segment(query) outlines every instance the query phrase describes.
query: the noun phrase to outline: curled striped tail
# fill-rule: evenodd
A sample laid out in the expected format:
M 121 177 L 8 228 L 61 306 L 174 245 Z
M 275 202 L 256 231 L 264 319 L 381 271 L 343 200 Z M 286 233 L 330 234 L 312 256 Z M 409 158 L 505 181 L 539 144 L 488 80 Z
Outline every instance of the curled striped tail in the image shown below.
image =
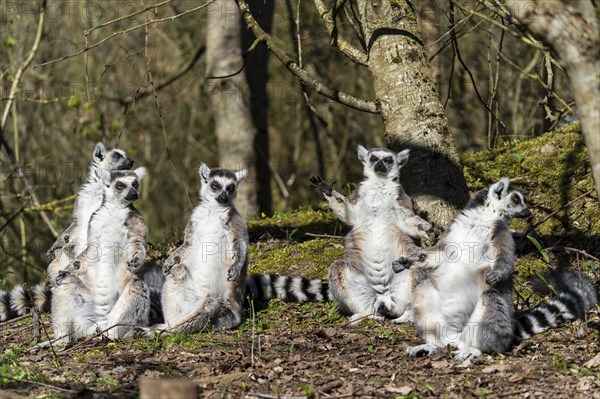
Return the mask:
M 324 279 L 317 279 L 311 280 L 305 277 L 294 277 L 272 274 L 265 275 L 252 275 L 247 277 L 246 284 L 247 294 L 252 297 L 255 301 L 264 302 L 276 298 L 288 302 L 320 302 L 329 300 L 328 287 L 328 281 Z
M 597 304 L 597 296 L 595 287 L 588 277 L 571 269 L 561 269 L 549 273 L 534 283 L 534 288 L 543 293 L 553 292 L 556 296 L 548 302 L 539 305 L 527 311 L 515 314 L 515 339 L 520 340 L 525 340 L 537 333 L 543 332 L 546 328 L 555 328 L 566 321 L 584 318 L 586 313 Z
M 51 292 L 50 287 L 47 283 L 42 283 L 27 289 L 21 285 L 17 285 L 9 292 L 0 290 L 0 322 L 6 321 L 29 313 L 34 307 L 41 313 L 50 311 L 51 305 Z

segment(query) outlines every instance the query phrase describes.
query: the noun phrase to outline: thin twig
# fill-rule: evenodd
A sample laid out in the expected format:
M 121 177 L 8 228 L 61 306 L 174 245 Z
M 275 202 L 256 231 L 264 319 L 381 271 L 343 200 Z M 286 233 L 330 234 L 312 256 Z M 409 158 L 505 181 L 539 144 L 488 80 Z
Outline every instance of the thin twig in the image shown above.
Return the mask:
M 529 234 L 542 224 L 548 220 L 553 216 L 561 211 L 565 210 L 569 206 L 583 198 L 589 195 L 595 191 L 595 189 L 591 189 L 572 200 L 567 203 L 559 209 L 556 210 L 547 215 L 540 221 L 528 229 L 519 242 L 523 241 Z
M 23 320 L 28 318 L 32 316 L 31 313 L 28 313 L 23 315 L 0 323 L 0 328 L 4 327 L 9 325 Z
M 29 52 L 17 70 L 10 89 L 8 101 L 6 103 L 0 124 L 0 147 L 4 147 L 20 178 L 23 184 L 25 192 L 30 196 L 31 200 L 36 207 L 40 207 L 40 203 L 30 182 L 18 161 L 15 153 L 9 144 L 5 136 L 5 128 L 9 113 L 16 96 L 21 79 L 25 71 L 29 67 L 39 48 L 42 38 L 45 21 L 47 0 L 43 0 L 40 5 L 37 29 L 33 44 Z M 47 214 L 42 211 L 40 215 L 42 219 L 54 237 L 58 237 L 58 232 L 51 222 Z
M 456 35 L 455 31 L 451 29 L 451 36 L 454 50 L 459 61 L 464 70 L 466 71 L 469 76 L 475 92 L 478 98 L 482 104 L 488 112 L 502 127 L 505 133 L 510 137 L 510 133 L 507 128 L 503 121 L 502 122 L 488 105 L 478 90 L 475 78 L 473 74 L 466 64 L 460 52 Z M 450 3 L 449 15 L 450 23 L 451 27 L 454 26 L 454 8 L 455 0 L 452 0 Z
M 45 66 L 71 58 L 78 56 L 96 47 L 117 36 L 123 35 L 133 31 L 159 22 L 172 21 L 191 13 L 202 10 L 217 0 L 210 0 L 206 3 L 172 16 L 154 19 L 121 31 L 112 34 L 89 46 L 87 46 L 81 50 L 71 54 L 39 64 L 34 65 L 34 69 L 38 67 Z
M 366 52 L 355 47 L 350 43 L 339 35 L 338 31 L 335 25 L 335 17 L 333 8 L 328 10 L 322 0 L 313 0 L 315 5 L 328 32 L 331 37 L 330 44 L 339 49 L 340 52 L 352 61 L 360 65 L 367 66 L 368 64 L 368 56 Z
M 324 234 L 317 234 L 308 232 L 303 235 L 307 236 L 319 238 L 326 238 L 341 239 L 345 238 L 344 236 L 340 236 Z
M 167 0 L 160 3 L 155 4 L 121 17 L 102 23 L 84 31 L 84 34 L 87 35 L 95 30 L 102 28 L 109 25 L 132 17 L 143 13 L 152 9 L 158 8 L 162 6 L 172 2 L 174 0 Z
M 150 58 L 148 51 L 148 36 L 147 27 L 145 27 L 145 46 L 144 53 L 146 60 L 146 64 L 149 83 L 153 93 L 155 106 L 157 110 L 162 130 L 166 155 L 168 161 L 180 184 L 184 191 L 190 207 L 193 206 L 188 189 L 175 164 L 173 163 L 170 150 L 168 144 L 168 140 L 164 121 L 156 88 L 154 84 L 153 77 L 150 66 Z
M 376 103 L 372 101 L 368 101 L 358 98 L 346 93 L 328 86 L 315 78 L 303 68 L 300 68 L 296 62 L 280 47 L 274 41 L 272 37 L 262 29 L 251 13 L 248 5 L 245 0 L 236 0 L 247 25 L 252 31 L 257 38 L 249 50 L 250 52 L 259 42 L 264 42 L 271 51 L 288 70 L 300 80 L 320 94 L 332 100 L 357 110 L 372 113 L 380 113 Z
M 43 387 L 59 391 L 66 392 L 73 392 L 73 390 L 59 387 L 41 382 L 24 379 L 20 379 L 0 374 L 0 379 L 6 379 L 18 382 L 26 383 Z
M 544 248 L 545 252 L 546 251 L 554 252 L 555 251 L 575 252 L 582 255 L 599 263 L 600 263 L 600 259 L 590 254 L 583 250 L 571 247 L 565 246 L 550 246 L 552 247 Z

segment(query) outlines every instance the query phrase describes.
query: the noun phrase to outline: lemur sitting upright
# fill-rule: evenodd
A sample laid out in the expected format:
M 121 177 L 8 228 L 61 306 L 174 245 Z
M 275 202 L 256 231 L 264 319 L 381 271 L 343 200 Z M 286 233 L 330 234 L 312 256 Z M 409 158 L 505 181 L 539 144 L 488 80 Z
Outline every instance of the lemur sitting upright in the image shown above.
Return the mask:
M 139 198 L 140 182 L 146 174 L 145 168 L 139 168 L 134 171 L 115 171 L 99 170 L 98 174 L 104 186 L 102 205 L 93 215 L 89 223 L 88 244 L 83 252 L 63 271 L 59 272 L 56 286 L 53 290 L 53 296 L 62 298 L 72 296 L 84 298 L 84 307 L 74 306 L 73 311 L 65 312 L 53 306 L 53 327 L 55 331 L 55 337 L 64 336 L 65 331 L 72 332 L 74 323 L 79 322 L 85 313 L 85 319 L 96 324 L 99 330 L 109 329 L 105 335 L 111 339 L 123 337 L 137 326 L 147 326 L 150 322 L 150 294 L 143 275 L 143 267 L 146 256 L 146 238 L 148 232 L 142 217 L 132 203 Z M 59 280 L 70 273 L 81 280 L 69 280 L 70 284 L 61 284 Z M 94 317 L 89 317 L 90 301 L 93 301 Z
M 47 279 L 50 284 L 39 284 L 28 289 L 18 284 L 9 294 L 0 290 L 0 321 L 4 321 L 14 317 L 21 316 L 34 307 L 40 312 L 50 311 L 51 299 L 51 286 L 58 275 L 59 271 L 63 269 L 77 256 L 82 252 L 87 242 L 87 232 L 90 218 L 94 212 L 100 208 L 103 192 L 103 185 L 96 173 L 101 169 L 112 170 L 130 170 L 134 162 L 119 148 L 107 148 L 99 141 L 95 146 L 85 182 L 79 188 L 75 202 L 73 213 L 74 219 L 70 226 L 59 236 L 47 253 L 49 264 L 47 269 L 48 275 Z
M 163 266 L 163 270 L 166 277 L 162 294 L 162 301 L 165 324 L 153 327 L 158 330 L 197 332 L 211 324 L 217 330 L 236 327 L 241 323 L 246 286 L 247 258 L 249 239 L 245 221 L 235 208 L 236 191 L 239 184 L 247 175 L 247 170 L 235 172 L 226 169 L 210 168 L 202 162 L 199 171 L 201 181 L 200 202 L 193 211 L 185 231 L 184 243 L 172 253 Z
M 342 313 L 350 315 L 350 322 L 357 322 L 366 317 L 382 320 L 385 315 L 399 322 L 409 307 L 409 273 L 394 274 L 391 267 L 392 262 L 415 245 L 411 237 L 428 239 L 428 233 L 433 226 L 414 213 L 411 200 L 406 194 L 399 182 L 399 174 L 401 167 L 408 161 L 409 149 L 396 153 L 386 149 L 375 148 L 370 150 L 358 145 L 358 157 L 364 166 L 364 179 L 349 199 L 340 194 L 321 178 L 311 178 L 312 185 L 322 191 L 331 208 L 339 219 L 352 228 L 346 237 L 345 254 L 344 258 L 333 262 L 329 271 L 330 297 L 337 302 Z
M 506 221 L 514 217 L 528 217 L 531 213 L 524 203 L 523 195 L 510 186 L 507 177 L 476 194 L 450 224 L 438 246 L 415 251 L 400 258 L 392 265 L 395 272 L 404 272 L 407 267 L 412 267 L 416 273 L 413 293 L 414 321 L 418 334 L 426 343 L 407 349 L 408 355 L 413 356 L 423 352 L 431 355 L 447 345 L 456 347 L 455 359 L 459 360 L 480 356 L 482 352 L 498 353 L 508 350 L 514 343 L 548 327 L 555 327 L 560 321 L 583 316 L 596 302 L 595 289 L 588 279 L 571 271 L 562 271 L 550 274 L 547 278 L 558 293 L 558 297 L 552 301 L 515 316 L 513 310 L 515 246 Z

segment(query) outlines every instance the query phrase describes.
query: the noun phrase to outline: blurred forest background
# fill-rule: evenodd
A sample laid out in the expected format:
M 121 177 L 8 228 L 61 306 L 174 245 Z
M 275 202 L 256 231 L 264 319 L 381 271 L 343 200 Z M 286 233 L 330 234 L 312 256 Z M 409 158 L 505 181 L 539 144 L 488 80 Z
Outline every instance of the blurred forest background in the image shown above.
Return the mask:
M 215 12 L 223 19 L 237 18 L 244 34 L 249 34 L 233 2 L 180 0 L 155 2 L 159 6 L 140 13 L 153 4 L 151 0 L 48 1 L 43 35 L 31 66 L 22 76 L 4 133 L 37 196 L 42 208 L 33 205 L 4 147 L 1 152 L 0 205 L 0 284 L 43 279 L 46 265 L 45 252 L 54 240 L 39 211 L 43 209 L 58 232 L 70 225 L 74 194 L 85 176 L 95 142 L 122 147 L 139 165 L 149 169 L 137 207 L 150 227 L 150 242 L 176 241 L 180 238 L 187 219 L 197 200 L 199 164 L 220 165 L 209 99 L 218 94 L 221 101 L 240 101 L 250 95 L 246 91 L 217 92 L 205 69 L 206 21 Z M 576 118 L 569 83 L 559 65 L 545 52 L 506 32 L 507 23 L 477 1 L 422 0 L 413 2 L 458 151 L 464 153 L 489 149 L 501 143 L 541 134 Z M 307 178 L 313 174 L 340 182 L 339 186 L 360 180 L 362 168 L 356 157 L 356 145 L 385 146 L 384 127 L 381 116 L 353 110 L 309 91 L 309 109 L 299 81 L 273 56 L 269 57 L 267 86 L 269 159 L 273 213 L 317 204 L 323 198 L 307 186 Z M 320 80 L 362 98 L 374 99 L 371 75 L 367 69 L 351 62 L 330 46 L 330 37 L 312 0 L 277 0 L 274 4 L 272 35 L 289 54 L 296 54 L 300 39 L 304 67 Z M 9 1 L 0 0 L 0 67 L 2 110 L 6 103 L 16 72 L 33 45 L 37 31 L 38 0 Z M 450 7 L 454 7 L 454 29 L 450 35 Z M 353 31 L 348 22 L 337 27 L 346 32 Z M 241 163 L 221 166 L 238 169 L 245 166 Z M 345 12 L 353 12 L 351 0 Z M 86 52 L 81 50 L 103 41 Z

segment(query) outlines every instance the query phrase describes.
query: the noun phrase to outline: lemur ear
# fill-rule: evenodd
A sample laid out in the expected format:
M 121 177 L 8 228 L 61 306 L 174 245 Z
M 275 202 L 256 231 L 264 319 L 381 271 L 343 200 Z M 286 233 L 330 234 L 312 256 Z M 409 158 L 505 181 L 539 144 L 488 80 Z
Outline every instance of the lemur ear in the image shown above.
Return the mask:
M 235 175 L 238 182 L 239 182 L 245 178 L 248 174 L 248 170 L 246 169 L 244 169 L 237 172 L 235 172 Z
M 147 171 L 145 167 L 139 167 L 134 170 L 135 175 L 136 174 L 138 181 L 140 181 L 147 175 Z
M 362 145 L 358 145 L 357 150 L 359 160 L 363 163 L 366 163 L 367 161 L 368 150 L 364 147 Z
M 100 142 L 98 142 L 95 147 L 93 155 L 93 159 L 96 161 L 100 162 L 101 161 L 105 158 L 107 151 L 104 145 Z
M 488 192 L 488 195 L 493 196 L 495 196 L 498 200 L 507 195 L 509 184 L 509 179 L 505 177 L 498 181 L 498 182 L 491 185 Z
M 111 181 L 111 174 L 109 170 L 103 169 L 102 170 L 101 168 L 96 170 L 96 174 L 99 179 L 107 186 L 109 186 Z
M 406 149 L 404 150 L 399 152 L 396 157 L 398 164 L 399 167 L 401 167 L 405 165 L 409 158 L 410 149 Z
M 208 183 L 208 179 L 210 174 L 210 169 L 205 163 L 201 163 L 199 170 L 199 172 L 201 179 L 202 183 Z

